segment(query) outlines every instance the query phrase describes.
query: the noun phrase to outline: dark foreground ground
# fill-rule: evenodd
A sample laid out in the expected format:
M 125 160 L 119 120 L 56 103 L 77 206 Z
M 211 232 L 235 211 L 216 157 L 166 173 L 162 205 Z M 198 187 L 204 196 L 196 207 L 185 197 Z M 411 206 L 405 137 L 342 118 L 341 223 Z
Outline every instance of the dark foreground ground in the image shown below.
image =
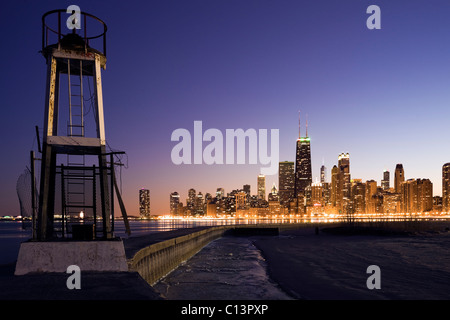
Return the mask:
M 416 226 L 406 232 L 389 229 L 378 229 L 375 233 L 373 228 L 364 230 L 352 228 L 320 228 L 318 235 L 312 227 L 282 231 L 279 237 L 269 237 L 256 239 L 254 243 L 262 252 L 267 261 L 269 275 L 286 292 L 297 299 L 320 300 L 388 299 L 399 300 L 450 300 L 450 234 L 448 230 L 449 222 Z M 380 269 L 380 289 L 368 289 L 366 282 L 373 272 L 367 273 L 367 268 L 371 265 L 377 265 Z
M 0 300 L 112 300 L 158 300 L 162 299 L 159 293 L 150 286 L 135 272 L 81 272 L 81 290 L 68 290 L 66 282 L 70 274 L 62 273 L 41 273 L 18 276 L 14 276 L 15 263 L 12 264 L 0 265 Z M 127 258 L 132 257 L 139 249 L 154 243 L 180 236 L 203 229 L 203 227 L 198 227 L 150 234 L 146 236 L 125 239 L 124 242 L 125 251 Z
M 321 226 L 318 233 L 314 225 L 300 228 L 283 229 L 278 236 L 255 236 L 248 238 L 265 260 L 264 267 L 269 276 L 271 282 L 282 289 L 290 299 L 311 300 L 377 300 L 381 299 L 404 300 L 449 300 L 450 296 L 450 223 L 445 222 L 411 230 L 406 233 L 390 232 L 366 232 L 334 228 L 326 230 L 326 226 Z M 38 274 L 17 277 L 13 275 L 15 265 L 0 266 L 0 300 L 158 300 L 163 298 L 156 289 L 146 284 L 137 273 L 82 273 L 81 290 L 68 290 L 66 286 L 67 274 Z M 163 240 L 167 237 L 181 235 L 185 230 L 170 234 L 151 236 L 146 239 L 135 239 L 125 243 L 127 254 L 133 252 L 144 243 Z M 369 276 L 366 269 L 371 265 L 379 265 L 381 289 L 368 289 L 366 283 Z M 252 270 L 233 270 L 233 262 L 226 271 L 230 273 L 242 272 L 252 274 Z M 217 288 L 214 284 L 207 286 L 211 293 L 209 299 L 215 299 L 213 295 Z M 247 268 L 252 268 L 253 263 L 245 256 Z M 263 291 L 260 299 L 271 299 Z M 259 268 L 260 279 L 267 279 Z M 275 299 L 282 299 L 283 295 L 277 294 Z M 195 295 L 185 295 L 195 300 Z M 210 255 L 215 255 L 214 251 L 210 251 Z M 221 296 L 230 299 L 227 295 Z

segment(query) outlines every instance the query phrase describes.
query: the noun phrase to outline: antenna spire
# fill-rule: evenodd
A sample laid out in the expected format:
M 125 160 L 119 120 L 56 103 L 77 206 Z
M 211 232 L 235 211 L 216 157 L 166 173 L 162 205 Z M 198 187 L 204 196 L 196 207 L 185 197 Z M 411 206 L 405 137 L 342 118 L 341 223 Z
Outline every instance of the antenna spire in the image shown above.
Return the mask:
M 300 109 L 298 112 L 298 119 L 299 133 L 299 140 L 301 136 L 300 127 Z
M 308 137 L 308 116 L 306 113 L 306 137 Z

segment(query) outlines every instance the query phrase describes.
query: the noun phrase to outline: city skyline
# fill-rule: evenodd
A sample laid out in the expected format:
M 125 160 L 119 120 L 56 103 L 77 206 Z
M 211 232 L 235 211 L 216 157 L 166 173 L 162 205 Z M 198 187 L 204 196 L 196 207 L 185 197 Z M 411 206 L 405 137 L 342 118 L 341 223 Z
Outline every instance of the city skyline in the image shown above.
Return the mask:
M 75 3 L 84 11 L 101 17 L 108 26 L 108 63 L 102 74 L 107 143 L 114 149 L 126 151 L 126 169 L 121 170 L 121 190 L 128 215 L 139 216 L 138 188 L 150 189 L 152 214 L 169 213 L 168 194 L 178 189 L 182 200 L 189 188 L 214 191 L 219 185 L 229 191 L 248 183 L 254 191 L 261 165 L 174 165 L 169 158 L 174 144 L 169 138 L 176 128 L 191 128 L 194 121 L 202 121 L 205 128 L 230 129 L 247 128 L 280 129 L 279 161 L 295 161 L 296 116 L 299 109 L 302 115 L 308 114 L 308 134 L 311 138 L 312 181 L 320 176 L 320 166 L 325 164 L 328 182 L 339 154 L 350 152 L 352 177 L 380 182 L 386 169 L 391 173 L 391 187 L 396 164 L 403 164 L 406 178 L 428 178 L 433 182 L 433 195 L 441 195 L 442 165 L 450 161 L 447 137 L 450 133 L 446 120 L 450 115 L 450 65 L 448 61 L 450 44 L 443 40 L 450 31 L 450 7 L 445 0 L 421 1 L 376 1 L 381 10 L 382 24 L 380 30 L 369 30 L 366 26 L 368 4 L 357 0 L 344 2 L 328 1 L 319 2 L 287 1 L 279 5 L 269 1 L 247 2 L 235 1 L 219 2 L 195 1 L 170 3 L 112 2 L 108 6 L 83 0 Z M 10 49 L 0 52 L 4 65 L 1 85 L 3 109 L 9 111 L 0 121 L 3 149 L 8 151 L 1 161 L 0 201 L 3 215 L 17 215 L 20 209 L 14 184 L 29 163 L 29 151 L 37 149 L 35 126 L 42 132 L 45 89 L 46 65 L 39 51 L 41 44 L 41 15 L 50 10 L 66 7 L 56 0 L 23 5 L 9 1 L 2 7 L 0 26 L 16 32 L 5 34 L 4 41 Z M 266 176 L 267 187 L 277 182 L 278 175 Z
M 344 217 L 349 214 L 378 214 L 401 213 L 448 212 L 450 208 L 449 204 L 450 184 L 450 162 L 442 165 L 442 196 L 433 195 L 433 183 L 428 178 L 409 178 L 405 180 L 402 164 L 396 164 L 394 186 L 389 185 L 390 178 L 389 171 L 385 170 L 380 184 L 371 179 L 364 182 L 359 178 L 351 178 L 348 153 L 341 153 L 338 158 L 339 170 L 336 164 L 332 170 L 332 180 L 321 179 L 307 185 L 305 190 L 298 193 L 298 203 L 294 198 L 294 188 L 297 172 L 293 170 L 294 166 L 293 162 L 284 161 L 279 163 L 280 173 L 278 179 L 280 188 L 273 183 L 271 190 L 266 193 L 265 175 L 258 175 L 257 190 L 252 194 L 249 184 L 244 184 L 242 188 L 236 188 L 227 193 L 223 188 L 217 188 L 216 197 L 213 193 L 189 189 L 185 207 L 188 211 L 183 210 L 183 203 L 177 191 L 170 194 L 170 214 L 176 216 L 200 216 L 217 217 L 231 216 L 240 217 L 238 209 L 265 208 L 269 210 L 255 213 L 266 218 L 278 213 L 283 214 L 309 216 L 313 213 L 321 215 L 322 213 L 337 215 Z M 201 201 L 196 203 L 196 207 L 202 207 L 199 211 L 193 209 L 188 203 L 194 199 Z M 232 199 L 226 210 L 220 200 L 224 198 Z M 176 195 L 176 211 L 173 207 L 172 199 L 174 194 Z M 299 205 L 304 199 L 304 207 Z M 311 209 L 318 205 L 322 208 Z M 324 171 L 323 164 L 320 172 Z M 246 200 L 241 199 L 245 196 Z
M 308 134 L 308 121 L 306 118 L 306 132 L 304 136 L 301 135 L 300 115 L 299 114 L 298 133 L 298 137 L 296 141 L 296 157 L 295 161 L 280 161 L 279 166 L 284 163 L 291 164 L 295 172 L 293 179 L 294 188 L 292 191 L 295 195 L 298 185 L 302 184 L 302 193 L 305 186 L 320 182 L 332 183 L 332 179 L 328 180 L 326 177 L 333 177 L 333 168 L 328 172 L 323 160 L 319 170 L 317 170 L 319 176 L 313 177 L 312 173 L 311 154 L 310 148 L 311 138 Z M 333 167 L 338 167 L 338 175 L 341 170 L 344 176 L 338 179 L 337 183 L 344 186 L 343 191 L 346 196 L 343 196 L 344 202 L 350 197 L 351 189 L 350 183 L 354 180 L 359 180 L 367 182 L 376 181 L 375 187 L 379 187 L 384 190 L 392 190 L 396 192 L 400 192 L 397 188 L 397 180 L 400 181 L 398 185 L 409 180 L 421 181 L 422 180 L 431 180 L 427 177 L 409 177 L 404 174 L 403 164 L 399 163 L 395 164 L 395 169 L 391 180 L 390 170 L 384 168 L 377 179 L 369 178 L 365 179 L 358 177 L 351 177 L 351 173 L 349 170 L 349 162 L 350 152 L 342 152 L 337 156 L 337 160 Z M 280 190 L 280 170 L 274 175 L 263 175 L 259 174 L 256 184 L 251 190 L 257 190 L 249 195 L 255 195 L 264 199 L 271 192 L 265 192 L 267 187 L 266 178 L 269 177 L 269 181 Z M 442 181 L 442 178 L 436 182 L 432 181 L 431 190 L 433 196 L 443 197 L 442 183 L 437 191 L 435 183 L 439 185 Z M 198 188 L 192 188 L 188 190 L 197 190 L 204 195 L 210 193 L 209 191 L 204 192 Z M 182 203 L 183 195 L 176 190 L 177 197 L 181 198 L 179 203 Z M 228 190 L 234 191 L 243 189 L 236 186 Z M 242 186 L 249 186 L 248 182 L 244 182 Z M 168 214 L 171 210 L 169 212 L 159 213 L 155 215 Z M 187 202 L 190 196 L 188 191 L 188 195 L 185 198 Z M 260 185 L 260 179 L 263 179 L 264 183 Z M 301 153 L 306 154 L 302 160 Z M 225 188 L 220 187 L 223 193 Z M 342 204 L 338 204 L 338 207 L 342 206 Z M 224 192 L 225 195 L 230 192 Z

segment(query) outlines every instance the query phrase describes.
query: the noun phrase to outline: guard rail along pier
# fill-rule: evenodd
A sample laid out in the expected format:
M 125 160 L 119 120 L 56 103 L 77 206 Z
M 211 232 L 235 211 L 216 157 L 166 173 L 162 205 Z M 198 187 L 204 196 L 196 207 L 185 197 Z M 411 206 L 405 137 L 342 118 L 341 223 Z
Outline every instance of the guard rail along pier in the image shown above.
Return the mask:
M 233 227 L 213 227 L 207 229 L 198 231 L 193 233 L 156 243 L 143 248 L 136 252 L 128 261 L 129 270 L 138 272 L 144 280 L 151 285 L 155 284 L 157 281 L 172 271 L 182 262 L 188 259 L 194 255 L 210 242 L 223 236 L 229 230 Z
M 176 268 L 184 261 L 188 260 L 210 242 L 227 234 L 232 234 L 237 236 L 256 235 L 278 235 L 278 227 L 259 226 L 224 226 L 212 227 L 174 238 L 155 243 L 140 249 L 127 253 L 129 271 L 137 271 L 145 281 L 151 285 L 153 285 L 166 275 Z

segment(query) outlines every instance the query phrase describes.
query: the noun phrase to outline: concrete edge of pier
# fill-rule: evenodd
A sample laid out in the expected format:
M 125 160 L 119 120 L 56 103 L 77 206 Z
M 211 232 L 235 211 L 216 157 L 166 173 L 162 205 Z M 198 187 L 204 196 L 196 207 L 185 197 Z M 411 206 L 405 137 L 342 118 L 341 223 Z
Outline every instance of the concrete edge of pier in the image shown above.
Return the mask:
M 68 289 L 66 283 L 71 274 L 64 272 L 33 272 L 22 275 L 14 275 L 16 263 L 0 266 L 0 300 L 159 300 L 163 299 L 158 292 L 153 289 L 151 285 L 155 283 L 194 255 L 210 242 L 227 234 L 232 234 L 238 236 L 263 235 L 277 235 L 282 226 L 271 224 L 259 224 L 255 225 L 235 225 L 187 228 L 150 234 L 145 236 L 133 237 L 122 239 L 128 271 L 97 271 L 93 270 L 85 271 L 81 270 L 81 289 Z M 292 224 L 289 228 L 296 228 Z

